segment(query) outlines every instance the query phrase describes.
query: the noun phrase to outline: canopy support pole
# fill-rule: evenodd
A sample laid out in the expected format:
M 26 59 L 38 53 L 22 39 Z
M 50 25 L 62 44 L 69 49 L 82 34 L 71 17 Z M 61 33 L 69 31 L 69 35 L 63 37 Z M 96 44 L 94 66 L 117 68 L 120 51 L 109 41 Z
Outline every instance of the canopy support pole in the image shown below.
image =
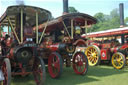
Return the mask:
M 87 38 L 87 30 L 88 32 L 87 27 L 87 21 L 85 19 L 85 24 L 86 36 Z
M 46 24 L 42 33 L 40 38 L 39 43 L 40 44 L 43 37 L 48 24 L 48 21 L 50 20 L 47 20 Z
M 69 37 L 71 37 L 69 33 L 65 24 L 63 20 L 62 21 L 62 22 L 66 31 L 67 31 Z
M 9 33 L 9 23 L 8 25 L 8 35 Z
M 87 21 L 85 19 L 85 24 L 86 36 L 86 40 L 88 38 L 87 31 L 88 31 L 87 28 Z M 88 45 L 88 39 L 87 41 L 87 47 Z
M 15 29 L 14 29 L 9 17 L 7 17 L 8 20 L 11 27 L 11 29 L 13 32 L 19 44 L 20 44 L 20 41 L 15 31 Z
M 38 44 L 38 12 L 36 12 L 36 44 Z
M 23 9 L 21 7 L 21 45 L 23 42 Z
M 71 39 L 73 39 L 74 35 L 73 37 L 74 33 L 74 29 L 73 31 L 74 28 L 73 23 L 73 18 L 71 21 Z

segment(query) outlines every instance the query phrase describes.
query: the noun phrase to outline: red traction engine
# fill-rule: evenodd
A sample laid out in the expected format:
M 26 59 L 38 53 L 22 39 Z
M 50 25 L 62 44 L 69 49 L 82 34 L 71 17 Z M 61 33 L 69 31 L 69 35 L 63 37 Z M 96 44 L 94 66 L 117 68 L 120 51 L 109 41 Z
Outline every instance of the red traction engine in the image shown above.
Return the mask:
M 88 36 L 88 37 L 97 39 L 92 41 L 94 42 L 92 43 L 91 44 L 91 45 L 87 47 L 86 51 L 85 52 L 86 56 L 87 55 L 89 62 L 90 65 L 93 66 L 97 65 L 101 62 L 107 62 L 112 64 L 114 68 L 118 69 L 122 69 L 125 65 L 128 65 L 128 39 L 127 35 L 128 31 L 128 27 L 123 27 L 125 28 L 119 28 L 117 29 L 104 31 L 93 33 L 89 35 Z
M 36 25 L 36 29 L 38 29 L 38 23 L 42 23 L 46 21 L 50 18 L 51 18 L 51 13 L 48 11 L 47 10 L 36 7 L 23 5 L 18 5 L 14 6 L 9 6 L 6 11 L 0 19 L 0 25 L 4 27 L 3 28 L 5 31 L 7 27 L 8 29 L 8 33 L 2 38 L 4 39 L 0 41 L 1 48 L 0 61 L 0 85 L 11 85 L 11 76 L 19 75 L 21 76 L 25 76 L 33 73 L 36 84 L 37 85 L 43 85 L 45 80 L 45 67 L 43 59 L 39 56 L 38 49 L 38 31 L 34 32 L 32 28 Z
M 86 57 L 84 53 L 79 51 L 80 52 L 75 52 L 76 48 L 80 47 L 81 46 L 86 46 L 86 43 L 87 39 L 82 38 L 82 36 L 81 35 L 85 33 L 85 27 L 89 25 L 94 24 L 96 23 L 96 19 L 86 14 L 80 13 L 70 13 L 72 14 L 67 14 L 59 17 L 46 23 L 39 25 L 39 32 L 43 32 L 42 36 L 41 34 L 40 37 L 40 49 L 42 49 L 43 50 L 39 52 L 43 54 L 42 58 L 45 59 L 45 62 L 48 63 L 48 69 L 49 73 L 52 78 L 58 78 L 61 74 L 63 70 L 63 64 L 66 64 L 67 67 L 72 65 L 74 70 L 76 74 L 78 74 L 82 75 L 87 73 L 88 66 L 88 62 Z M 33 29 L 35 29 L 34 27 Z

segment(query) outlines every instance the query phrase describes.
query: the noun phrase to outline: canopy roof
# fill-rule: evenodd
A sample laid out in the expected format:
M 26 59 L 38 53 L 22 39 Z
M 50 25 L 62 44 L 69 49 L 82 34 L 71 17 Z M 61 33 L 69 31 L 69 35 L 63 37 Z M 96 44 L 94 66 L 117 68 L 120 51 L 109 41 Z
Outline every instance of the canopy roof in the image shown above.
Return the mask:
M 62 22 L 63 20 L 64 22 L 65 24 L 66 22 L 66 26 L 70 26 L 71 24 L 71 20 L 72 20 L 80 26 L 84 26 L 85 25 L 85 21 L 87 21 L 87 25 L 95 24 L 97 21 L 95 18 L 87 14 L 81 13 L 68 13 L 70 14 L 66 14 L 52 20 L 48 22 L 48 23 L 47 27 L 46 32 L 49 32 L 56 29 L 57 28 L 61 29 L 65 27 L 64 26 Z M 41 32 L 44 28 L 46 23 L 42 24 L 39 25 L 39 29 Z M 35 26 L 33 29 L 35 30 Z
M 51 13 L 48 11 L 44 9 L 38 7 L 23 5 L 17 5 L 13 6 L 9 6 L 5 12 L 0 18 L 0 24 L 3 25 L 8 25 L 7 15 L 10 19 L 11 21 L 11 22 L 13 25 L 14 27 L 16 23 L 16 17 L 19 13 L 20 15 L 21 9 L 22 8 L 23 9 L 23 13 L 27 14 L 26 15 L 26 23 L 27 23 L 32 26 L 34 26 L 36 22 L 36 12 L 38 12 L 38 23 L 40 24 L 46 21 L 50 18 L 51 18 Z
M 85 19 L 88 23 L 87 22 L 88 25 L 92 24 L 96 24 L 97 20 L 93 17 L 87 14 L 81 13 L 71 13 L 64 15 L 57 18 L 57 19 L 61 18 L 63 20 L 67 20 L 65 19 L 70 20 L 72 19 L 78 21 L 82 23 L 81 25 L 84 25 L 85 21 Z
M 108 30 L 96 32 L 86 34 L 89 36 L 87 37 L 105 37 L 114 36 L 118 36 L 122 34 L 128 34 L 128 27 L 123 27 L 125 28 L 119 28 Z

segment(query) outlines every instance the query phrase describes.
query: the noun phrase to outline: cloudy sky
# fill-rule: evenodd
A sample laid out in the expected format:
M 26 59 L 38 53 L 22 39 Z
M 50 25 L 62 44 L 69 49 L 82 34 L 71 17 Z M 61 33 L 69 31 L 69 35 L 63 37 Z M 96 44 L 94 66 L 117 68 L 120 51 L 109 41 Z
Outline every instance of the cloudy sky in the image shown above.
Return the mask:
M 124 13 L 125 15 L 123 16 L 128 17 L 128 0 L 69 0 L 69 6 L 73 6 L 74 7 L 80 12 L 92 15 L 92 16 L 96 13 L 101 12 L 105 14 L 110 14 L 110 11 L 112 11 L 112 9 L 117 8 L 119 8 L 119 3 L 124 3 Z M 58 17 L 58 16 L 62 15 L 63 9 L 63 5 L 62 0 L 19 0 L 20 1 L 24 1 L 25 6 L 26 5 L 30 5 L 40 7 L 46 9 L 50 11 L 54 17 Z M 2 15 L 8 6 L 13 5 L 19 4 L 17 2 L 18 0 L 0 0 L 0 16 Z

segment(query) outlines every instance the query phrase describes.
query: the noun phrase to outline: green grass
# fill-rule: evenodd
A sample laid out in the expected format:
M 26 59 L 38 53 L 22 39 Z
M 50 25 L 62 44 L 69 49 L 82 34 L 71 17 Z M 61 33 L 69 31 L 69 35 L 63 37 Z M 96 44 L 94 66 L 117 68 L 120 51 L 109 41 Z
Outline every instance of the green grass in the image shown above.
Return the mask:
M 89 69 L 87 75 L 83 76 L 75 74 L 72 68 L 71 67 L 69 68 L 64 68 L 63 73 L 61 77 L 57 79 L 52 79 L 49 75 L 47 71 L 47 73 L 45 85 L 127 85 L 128 83 L 128 67 L 125 67 L 125 68 L 121 70 L 117 70 L 115 69 L 111 66 L 97 66 L 95 67 L 89 67 Z M 15 77 L 11 80 L 14 82 L 10 85 L 36 85 L 34 81 L 32 76 L 30 75 L 31 76 L 23 77 Z

